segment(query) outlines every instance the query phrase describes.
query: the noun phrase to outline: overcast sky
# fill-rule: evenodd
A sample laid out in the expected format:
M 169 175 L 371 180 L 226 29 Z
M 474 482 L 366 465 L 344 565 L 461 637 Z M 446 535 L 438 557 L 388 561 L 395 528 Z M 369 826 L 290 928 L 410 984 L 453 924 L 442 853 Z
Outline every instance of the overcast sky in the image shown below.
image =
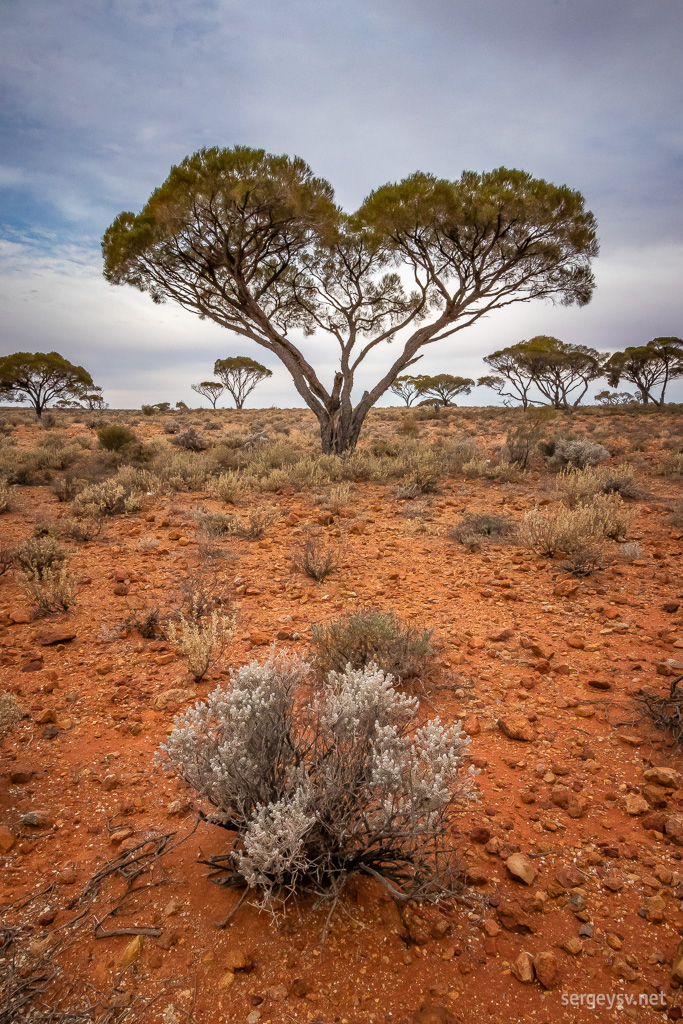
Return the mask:
M 250 398 L 251 405 L 301 405 L 288 376 L 268 352 L 169 304 L 156 307 L 146 295 L 106 284 L 101 275 L 100 237 L 121 209 L 138 211 L 175 163 L 202 146 L 243 144 L 301 156 L 334 185 L 339 203 L 351 211 L 371 189 L 419 169 L 455 179 L 463 170 L 513 166 L 582 191 L 597 218 L 601 244 L 595 297 L 586 308 L 558 308 L 537 302 L 500 311 L 425 355 L 418 372 L 449 372 L 475 377 L 486 371 L 480 358 L 493 350 L 542 332 L 607 351 L 663 335 L 683 336 L 682 79 L 683 4 L 676 0 L 25 0 L 0 0 L 0 220 L 0 352 L 54 349 L 88 368 L 113 407 L 165 400 L 199 404 L 189 384 L 210 377 L 215 358 L 245 353 L 270 365 L 274 376 Z M 327 382 L 333 372 L 334 350 L 324 340 L 312 339 L 304 345 Z M 373 383 L 384 362 L 379 354 L 358 383 Z M 468 403 L 490 403 L 493 393 L 477 388 Z M 683 382 L 669 396 L 683 402 Z

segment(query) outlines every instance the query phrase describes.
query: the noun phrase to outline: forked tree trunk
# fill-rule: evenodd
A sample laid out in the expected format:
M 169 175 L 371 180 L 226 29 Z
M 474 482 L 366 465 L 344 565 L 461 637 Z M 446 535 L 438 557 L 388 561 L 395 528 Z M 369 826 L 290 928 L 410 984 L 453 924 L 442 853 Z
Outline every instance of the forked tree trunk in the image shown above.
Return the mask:
M 347 452 L 355 450 L 358 441 L 364 418 L 348 417 L 326 414 L 319 417 L 322 450 L 324 454 L 342 455 Z

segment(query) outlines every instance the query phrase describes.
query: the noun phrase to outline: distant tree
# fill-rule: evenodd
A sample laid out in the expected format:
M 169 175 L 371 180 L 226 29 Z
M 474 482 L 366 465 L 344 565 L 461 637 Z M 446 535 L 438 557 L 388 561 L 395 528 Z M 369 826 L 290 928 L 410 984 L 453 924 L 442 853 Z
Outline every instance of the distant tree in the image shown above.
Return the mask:
M 454 398 L 461 394 L 470 394 L 471 390 L 476 384 L 473 380 L 445 373 L 432 376 L 420 375 L 415 378 L 419 395 L 429 398 L 434 398 L 445 406 L 452 404 Z
M 303 160 L 238 146 L 231 149 L 203 149 L 176 165 L 139 214 L 122 212 L 103 236 L 104 275 L 112 284 L 129 284 L 149 293 L 155 302 L 170 299 L 265 348 L 286 366 L 298 392 L 318 420 L 323 451 L 337 454 L 355 448 L 366 414 L 399 377 L 420 358 L 421 349 L 466 328 L 494 310 L 538 298 L 581 306 L 590 300 L 594 286 L 591 263 L 598 250 L 595 221 L 579 192 L 503 167 L 485 173 L 467 172 L 451 181 L 420 172 L 374 190 L 352 216 L 340 211 L 329 182 L 315 176 Z M 330 386 L 325 385 L 292 337 L 295 331 L 324 336 L 339 346 L 339 363 Z M 355 379 L 360 366 L 379 344 L 396 342 L 396 354 L 379 380 L 354 402 Z M 412 291 L 402 283 L 409 276 Z
M 419 394 L 415 376 L 404 375 L 396 378 L 389 390 L 398 396 L 405 402 L 406 406 L 410 407 Z
M 532 373 L 534 384 L 555 409 L 576 408 L 584 397 L 591 382 L 604 375 L 604 358 L 594 349 L 581 345 L 572 345 L 550 336 L 536 336 L 519 346 L 523 351 L 523 359 Z
M 272 376 L 272 371 L 256 361 L 248 357 L 233 357 L 216 360 L 213 372 L 221 379 L 224 388 L 232 395 L 236 408 L 242 409 L 245 401 L 248 396 L 260 382 Z
M 224 389 L 224 384 L 214 381 L 206 381 L 198 384 L 191 384 L 192 390 L 203 397 L 207 398 L 211 403 L 213 408 L 216 409 L 216 404 Z
M 520 401 L 525 410 L 534 403 L 541 404 L 538 399 L 529 398 L 534 385 L 534 372 L 525 359 L 525 354 L 521 346 L 525 343 L 520 343 L 500 350 L 488 356 L 484 357 L 484 361 L 494 370 L 494 374 L 478 378 L 478 386 L 489 387 L 505 400 L 506 405 L 513 401 Z
M 641 401 L 641 398 L 629 392 L 620 392 L 605 390 L 595 395 L 597 403 L 601 405 L 614 406 L 636 404 Z
M 30 402 L 40 420 L 44 409 L 53 401 L 77 401 L 85 389 L 93 390 L 95 386 L 89 373 L 81 366 L 74 365 L 56 352 L 44 353 L 17 352 L 0 358 L 0 398 L 18 402 Z
M 683 376 L 683 340 L 676 337 L 657 337 L 643 346 L 628 347 L 622 351 L 614 353 L 607 361 L 605 369 L 610 387 L 617 387 L 622 379 L 637 386 L 644 405 L 651 402 L 660 407 L 664 404 L 666 389 L 670 381 Z M 654 390 L 662 387 L 658 396 Z
M 182 400 L 177 402 L 176 403 L 175 408 L 182 411 L 188 410 L 188 407 L 186 403 L 185 404 Z
M 108 403 L 104 400 L 102 388 L 94 386 L 94 387 L 82 389 L 78 396 L 78 400 L 82 407 L 92 411 L 101 411 L 108 408 Z
M 479 384 L 491 387 L 504 397 L 520 399 L 526 410 L 531 403 L 544 404 L 528 394 L 533 386 L 554 409 L 567 409 L 577 407 L 585 395 L 590 383 L 604 374 L 603 363 L 604 358 L 595 350 L 586 346 L 569 344 L 549 336 L 536 336 L 528 341 L 524 341 L 486 357 L 484 361 L 499 372 L 494 376 L 480 378 Z
M 141 410 L 144 415 L 151 416 L 157 413 L 164 413 L 169 411 L 171 407 L 170 402 L 160 402 L 153 404 L 145 404 L 141 405 Z

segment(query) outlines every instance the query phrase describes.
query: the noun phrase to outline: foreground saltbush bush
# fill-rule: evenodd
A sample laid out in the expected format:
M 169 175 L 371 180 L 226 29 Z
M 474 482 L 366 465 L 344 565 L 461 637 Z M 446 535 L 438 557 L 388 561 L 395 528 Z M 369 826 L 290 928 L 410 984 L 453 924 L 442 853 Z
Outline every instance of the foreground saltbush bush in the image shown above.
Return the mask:
M 452 883 L 452 859 L 443 853 L 448 830 L 458 806 L 474 798 L 473 771 L 463 770 L 468 743 L 459 722 L 446 729 L 437 718 L 417 728 L 419 701 L 396 692 L 391 679 L 375 665 L 330 674 L 314 699 L 305 699 L 306 663 L 274 655 L 264 666 L 254 662 L 232 673 L 232 687 L 216 689 L 206 700 L 175 719 L 175 727 L 163 749 L 165 765 L 188 782 L 213 810 L 208 819 L 231 832 L 230 850 L 212 861 L 226 871 L 225 883 L 261 890 L 264 905 L 274 910 L 278 900 L 309 891 L 320 898 L 337 898 L 349 876 L 363 871 L 402 889 L 409 895 L 427 896 Z
M 325 678 L 330 671 L 342 672 L 348 665 L 358 669 L 374 662 L 385 672 L 400 680 L 417 675 L 423 670 L 428 659 L 434 652 L 431 642 L 432 631 L 402 622 L 393 612 L 369 608 L 338 617 L 323 624 L 312 624 L 312 648 L 315 668 L 320 677 Z
M 65 560 L 66 553 L 53 537 L 45 535 L 37 537 L 29 537 L 17 544 L 13 551 L 13 564 L 21 570 L 27 573 L 42 573 L 45 569 L 54 567 L 55 563 Z

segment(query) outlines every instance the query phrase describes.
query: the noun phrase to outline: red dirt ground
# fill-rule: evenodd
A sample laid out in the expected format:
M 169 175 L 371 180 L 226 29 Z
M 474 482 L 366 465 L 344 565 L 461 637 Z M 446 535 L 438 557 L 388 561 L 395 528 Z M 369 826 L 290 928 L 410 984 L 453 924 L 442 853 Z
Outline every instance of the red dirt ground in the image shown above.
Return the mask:
M 636 563 L 615 562 L 594 577 L 568 583 L 556 564 L 509 545 L 490 545 L 471 553 L 443 536 L 465 509 L 496 511 L 517 519 L 550 493 L 536 474 L 506 485 L 484 480 L 447 479 L 421 519 L 407 519 L 390 486 L 355 485 L 351 510 L 323 526 L 311 494 L 284 493 L 256 498 L 285 512 L 262 540 L 225 542 L 239 557 L 226 568 L 240 606 L 236 635 L 222 666 L 196 686 L 164 642 L 142 640 L 134 630 L 103 640 L 102 629 L 123 621 L 135 607 L 164 605 L 185 570 L 198 561 L 194 525 L 186 513 L 196 504 L 218 511 L 219 503 L 193 493 L 150 499 L 140 514 L 110 521 L 94 543 L 65 543 L 81 584 L 77 604 L 68 614 L 32 621 L 10 572 L 0 590 L 0 689 L 15 693 L 28 715 L 4 738 L 0 801 L 4 854 L 0 890 L 4 928 L 17 927 L 30 954 L 48 953 L 63 970 L 53 990 L 119 1013 L 105 1019 L 215 1022 L 368 1022 L 569 1022 L 662 1019 L 662 1008 L 591 1006 L 591 998 L 665 994 L 664 1015 L 678 1020 L 679 991 L 671 973 L 683 932 L 683 788 L 678 777 L 668 788 L 643 777 L 653 765 L 683 771 L 682 755 L 636 715 L 632 695 L 642 686 L 664 694 L 674 671 L 666 660 L 683 661 L 683 537 L 667 518 L 682 483 L 654 474 L 655 457 L 637 471 L 650 496 L 638 503 L 630 534 L 644 549 Z M 433 628 L 439 654 L 428 677 L 412 687 L 426 715 L 466 719 L 482 800 L 461 818 L 461 850 L 470 878 L 466 902 L 416 907 L 409 918 L 413 942 L 408 943 L 391 897 L 370 880 L 353 880 L 331 919 L 327 941 L 319 944 L 328 909 L 299 904 L 279 925 L 246 903 L 224 931 L 213 926 L 237 902 L 237 893 L 213 886 L 197 857 L 221 852 L 222 830 L 196 821 L 190 789 L 163 774 L 153 755 L 173 725 L 173 714 L 229 676 L 226 668 L 265 657 L 271 642 L 304 653 L 313 622 L 371 602 Z M 121 851 L 169 831 L 188 838 L 137 883 L 164 882 L 135 895 L 102 928 L 159 928 L 160 936 L 95 938 L 94 927 L 124 890 L 121 879 L 105 879 L 98 893 L 77 902 L 90 878 Z M 342 567 L 319 585 L 293 571 L 288 556 L 307 523 L 345 542 Z M 17 487 L 16 509 L 0 519 L 2 534 L 10 542 L 28 534 L 36 518 L 69 514 L 46 487 Z M 545 961 L 548 987 L 518 980 L 520 953 Z M 511 877 L 504 861 L 515 850 L 527 856 L 537 873 L 529 886 Z M 499 719 L 521 715 L 531 738 L 517 741 L 502 734 Z M 136 545 L 143 534 L 159 538 L 158 550 L 143 554 Z M 31 811 L 45 812 L 42 828 L 21 821 Z M 193 695 L 166 703 L 163 694 L 178 688 Z M 63 627 L 74 639 L 47 643 Z M 299 639 L 277 641 L 278 632 L 299 634 Z

